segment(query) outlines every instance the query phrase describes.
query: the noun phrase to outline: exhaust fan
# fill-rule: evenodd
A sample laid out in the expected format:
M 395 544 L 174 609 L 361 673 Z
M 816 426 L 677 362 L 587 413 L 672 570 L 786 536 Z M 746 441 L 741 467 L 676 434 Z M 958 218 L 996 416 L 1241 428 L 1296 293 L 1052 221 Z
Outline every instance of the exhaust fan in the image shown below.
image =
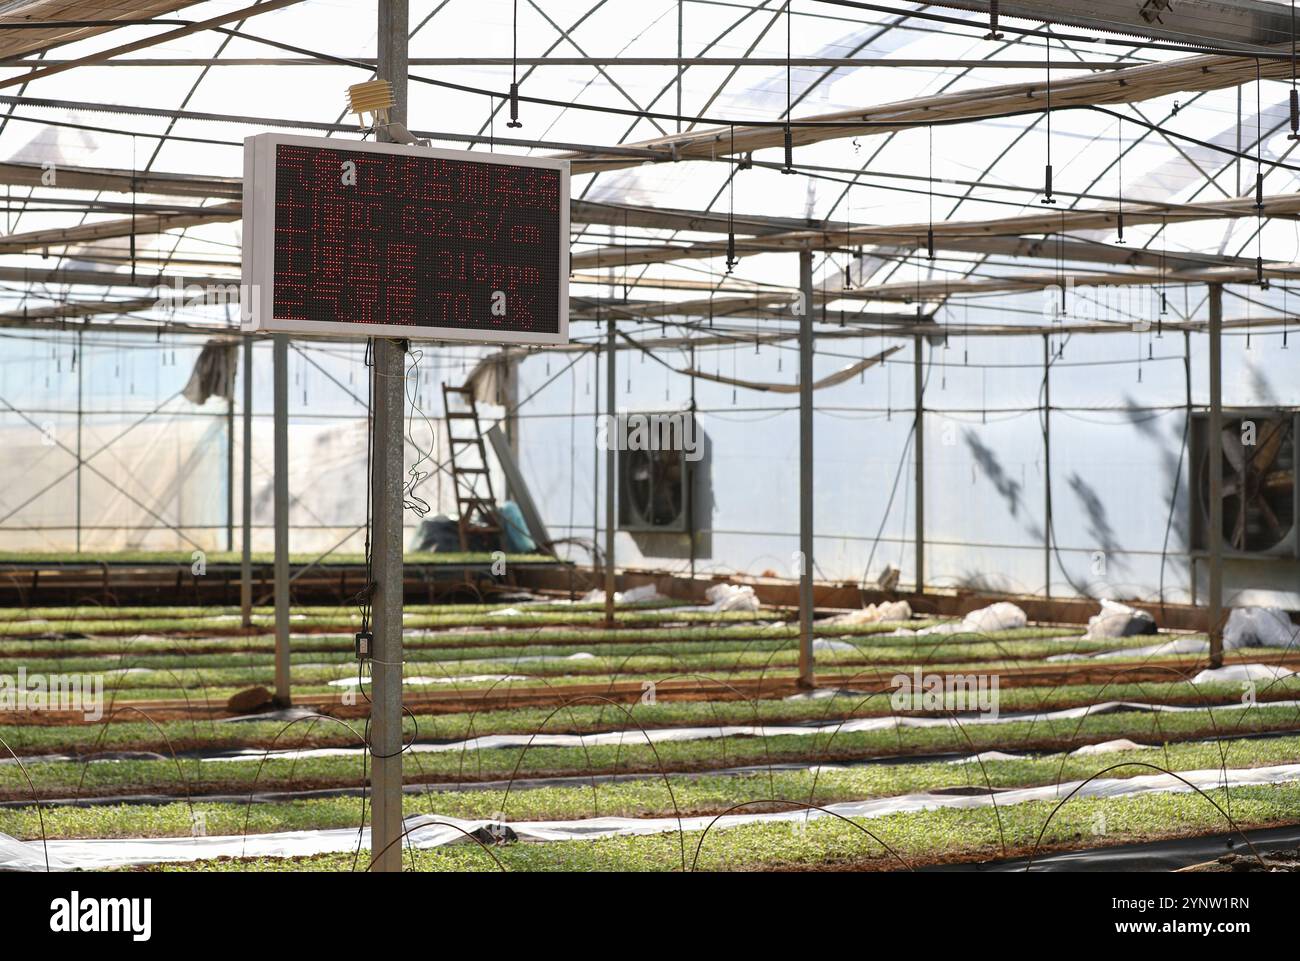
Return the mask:
M 1222 530 L 1225 556 L 1300 558 L 1300 539 L 1297 535 L 1297 518 L 1300 514 L 1300 491 L 1296 483 L 1297 436 L 1300 431 L 1300 412 L 1277 410 L 1224 411 L 1222 423 Z M 1192 516 L 1191 533 L 1193 551 L 1206 551 L 1209 547 L 1210 485 L 1209 418 L 1206 412 L 1197 412 L 1192 423 L 1190 467 Z

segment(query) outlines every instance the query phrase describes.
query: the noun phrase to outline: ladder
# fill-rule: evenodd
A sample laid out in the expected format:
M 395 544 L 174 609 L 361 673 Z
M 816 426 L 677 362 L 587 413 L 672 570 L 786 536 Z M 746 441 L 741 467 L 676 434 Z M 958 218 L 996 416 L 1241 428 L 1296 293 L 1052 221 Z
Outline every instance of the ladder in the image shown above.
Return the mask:
M 451 473 L 457 504 L 458 526 L 461 550 L 470 551 L 471 536 L 501 534 L 502 528 L 492 487 L 485 447 L 472 389 L 468 387 L 456 387 L 442 383 Z

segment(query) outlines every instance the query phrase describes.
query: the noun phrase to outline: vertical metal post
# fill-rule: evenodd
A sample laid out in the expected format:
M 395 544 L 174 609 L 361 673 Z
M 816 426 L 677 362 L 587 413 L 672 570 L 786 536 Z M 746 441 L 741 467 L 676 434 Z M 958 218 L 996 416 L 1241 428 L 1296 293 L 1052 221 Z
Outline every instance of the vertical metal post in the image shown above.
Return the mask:
M 519 395 L 518 388 L 521 359 L 509 355 L 501 362 L 503 403 L 504 407 L 503 428 L 510 452 L 516 464 L 519 464 L 519 428 L 518 415 Z M 506 474 L 506 499 L 517 500 L 518 494 L 511 484 L 510 475 Z
M 1223 659 L 1222 637 L 1223 473 L 1222 402 L 1221 367 L 1222 289 L 1220 284 L 1210 284 L 1209 291 L 1209 379 L 1210 396 L 1209 433 L 1210 504 L 1208 529 L 1209 539 L 1209 594 L 1206 629 L 1209 636 L 1211 667 L 1221 667 Z
M 593 456 L 592 490 L 593 502 L 591 551 L 593 579 L 596 571 L 596 553 L 599 543 L 599 481 L 601 469 L 599 451 L 594 451 Z M 600 366 L 601 348 L 598 342 L 594 346 L 592 357 L 593 367 L 591 378 L 591 392 L 593 400 L 593 436 L 597 436 L 600 425 L 601 410 L 600 405 Z
M 235 467 L 234 438 L 234 424 L 235 402 L 233 392 L 228 400 L 226 416 L 227 464 L 226 491 L 227 495 L 226 512 L 226 552 L 232 552 L 234 548 L 234 504 L 235 500 L 234 489 Z
M 373 645 L 370 744 L 372 760 L 372 870 L 394 872 L 402 869 L 402 701 L 403 669 L 402 619 L 404 583 L 403 554 L 403 428 L 405 372 L 405 343 L 388 340 L 373 341 L 373 444 L 372 483 Z M 408 57 L 408 0 L 379 0 L 377 77 L 391 81 L 395 104 L 389 111 L 390 122 L 406 124 Z M 380 140 L 390 140 L 381 127 Z
M 814 472 L 813 467 L 814 446 L 813 429 L 813 296 L 812 251 L 804 250 L 799 253 L 800 286 L 802 306 L 799 322 L 799 480 L 799 527 L 800 559 L 799 606 L 800 612 L 799 687 L 814 687 L 813 628 L 814 600 L 813 584 L 814 530 L 813 491 Z
M 609 426 L 613 429 L 606 432 L 607 441 L 605 456 L 605 586 L 604 617 L 607 626 L 613 626 L 615 602 L 615 498 L 617 478 L 617 444 L 611 434 L 615 433 L 616 377 L 616 323 L 611 313 L 607 325 L 606 398 L 606 416 L 610 418 Z
M 242 422 L 243 438 L 241 455 L 242 465 L 242 548 L 240 581 L 241 623 L 246 628 L 251 627 L 252 597 L 251 534 L 252 502 L 252 481 L 251 470 L 253 387 L 253 339 L 245 335 L 242 345 Z
M 687 497 L 690 577 L 693 587 L 696 575 L 697 556 L 697 536 L 696 523 L 698 515 L 696 511 L 696 496 L 700 486 L 699 478 L 692 476 Z M 689 400 L 692 423 L 693 438 L 697 444 L 700 437 L 697 420 L 698 415 L 697 408 L 695 366 L 695 346 L 693 342 L 689 346 L 689 368 L 691 372 L 689 384 L 690 396 Z
M 76 432 L 76 551 L 80 554 L 82 547 L 82 478 L 84 390 L 84 372 L 85 362 L 83 333 L 80 329 L 77 333 L 77 409 Z
M 1185 403 L 1186 417 L 1185 431 L 1187 438 L 1191 437 L 1193 410 L 1192 377 L 1191 372 L 1191 350 L 1190 329 L 1184 328 L 1183 332 L 1184 346 L 1184 356 L 1183 360 L 1185 384 Z M 1189 571 L 1189 598 L 1192 606 L 1197 606 L 1196 555 L 1192 551 L 1189 537 L 1188 549 Z M 1189 509 L 1196 508 L 1189 498 Z
M 1052 509 L 1050 420 L 1051 401 L 1050 396 L 1050 335 L 1043 334 L 1043 433 L 1044 455 L 1044 571 L 1045 580 L 1044 597 L 1051 598 L 1052 564 L 1052 534 L 1053 530 Z
M 922 356 L 924 337 L 918 334 L 914 338 L 914 405 L 915 515 L 915 539 L 916 593 L 923 593 L 925 588 L 925 485 L 924 462 L 924 434 L 923 377 Z
M 290 613 L 289 548 L 288 410 L 288 340 L 286 334 L 273 335 L 273 376 L 274 540 L 275 673 L 275 700 L 283 707 L 291 701 L 289 635 Z

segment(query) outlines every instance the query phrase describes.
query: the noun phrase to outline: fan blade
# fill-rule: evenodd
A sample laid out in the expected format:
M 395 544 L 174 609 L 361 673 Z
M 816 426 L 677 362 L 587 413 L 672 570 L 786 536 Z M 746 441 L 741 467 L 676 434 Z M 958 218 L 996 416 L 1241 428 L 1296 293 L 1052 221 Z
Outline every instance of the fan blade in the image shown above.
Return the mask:
M 1280 540 L 1285 533 L 1278 519 L 1264 498 L 1260 497 L 1256 502 L 1270 529 L 1276 539 Z
M 1221 432 L 1223 453 L 1235 471 L 1239 474 L 1244 473 L 1246 461 L 1246 456 L 1239 431 L 1229 427 L 1224 427 Z
M 1242 488 L 1240 478 L 1239 477 L 1229 480 L 1225 480 L 1223 484 L 1222 493 L 1222 497 L 1225 498 L 1236 496 L 1240 494 Z
M 1237 550 L 1245 550 L 1245 540 L 1246 520 L 1247 514 L 1246 505 L 1243 503 L 1239 508 L 1230 541 L 1231 546 Z
M 1263 473 L 1269 470 L 1276 460 L 1288 432 L 1289 422 L 1276 420 L 1265 421 L 1261 432 L 1263 436 L 1256 446 L 1250 457 L 1251 466 L 1258 472 Z

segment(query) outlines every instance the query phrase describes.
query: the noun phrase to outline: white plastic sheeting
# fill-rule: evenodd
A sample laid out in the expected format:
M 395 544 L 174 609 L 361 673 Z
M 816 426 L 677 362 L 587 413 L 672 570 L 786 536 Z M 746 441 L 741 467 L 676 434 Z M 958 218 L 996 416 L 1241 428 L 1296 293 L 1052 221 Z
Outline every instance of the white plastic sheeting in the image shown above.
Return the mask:
M 436 684 L 478 683 L 529 680 L 528 676 L 500 674 L 477 674 L 475 675 L 456 675 L 440 677 L 418 676 L 404 677 L 401 682 L 406 686 L 426 686 Z M 345 677 L 329 681 L 329 685 L 337 687 L 359 687 L 358 677 Z M 368 684 L 369 678 L 359 679 Z
M 836 615 L 818 622 L 820 626 L 833 626 L 870 624 L 885 622 L 905 622 L 911 619 L 912 611 L 906 600 L 898 601 L 883 601 L 878 604 L 869 604 L 865 608 Z
M 520 840 L 551 843 L 625 836 L 721 830 L 752 824 L 794 822 L 832 817 L 868 819 L 915 811 L 1001 807 L 1062 798 L 1108 798 L 1254 785 L 1283 784 L 1300 780 L 1300 763 L 1248 769 L 1212 769 L 1181 772 L 1176 776 L 1157 774 L 1079 781 L 1000 792 L 994 796 L 921 793 L 825 805 L 825 811 L 802 809 L 781 812 L 711 816 L 634 818 L 604 817 L 558 821 L 510 822 L 508 826 Z M 61 840 L 22 842 L 0 833 L 0 870 L 33 871 L 50 870 L 94 870 L 123 865 L 191 861 L 221 857 L 297 857 L 362 850 L 361 865 L 368 864 L 369 831 L 352 828 L 253 835 L 186 838 Z M 468 820 L 436 815 L 421 815 L 405 818 L 406 842 L 415 849 L 430 849 L 465 840 L 469 833 L 500 827 L 500 821 Z
M 1192 684 L 1231 682 L 1245 682 L 1272 681 L 1295 675 L 1293 671 L 1281 667 L 1256 663 L 1228 665 L 1217 669 L 1208 668 L 1198 673 L 1192 680 Z
M 725 612 L 734 611 L 758 611 L 761 605 L 752 587 L 747 585 L 740 585 L 718 584 L 706 589 L 706 597 L 710 603 L 710 608 L 715 611 Z
M 1071 653 L 1048 656 L 1047 661 L 1061 661 L 1099 659 L 1132 658 L 1177 654 L 1192 654 L 1207 653 L 1209 649 L 1209 641 L 1190 636 L 1186 636 L 1149 645 L 1104 651 L 1091 654 Z
M 1133 750 L 1142 750 L 1150 746 L 1140 744 L 1126 738 L 1121 738 L 1095 744 L 1085 745 L 1069 753 L 1071 756 L 1080 757 L 1102 755 Z
M 846 734 L 905 728 L 930 728 L 1066 720 L 1125 711 L 1146 712 L 1180 712 L 1206 710 L 1205 707 L 1110 701 L 1092 705 L 1031 714 L 968 715 L 954 719 L 947 716 L 893 716 L 871 717 L 797 725 L 722 725 L 711 727 L 685 727 L 611 731 L 591 734 L 493 734 L 461 741 L 441 743 L 416 743 L 407 748 L 410 753 L 435 753 L 497 748 L 628 746 L 639 744 L 689 741 L 730 737 L 812 736 L 837 733 Z M 272 752 L 255 749 L 202 758 L 211 762 L 242 760 L 255 757 L 298 759 L 361 755 L 363 748 L 333 747 Z M 1255 705 L 1233 703 L 1214 707 L 1218 711 L 1247 710 Z M 1300 700 L 1266 702 L 1269 707 L 1300 707 Z
M 1255 646 L 1276 647 L 1293 647 L 1300 643 L 1300 628 L 1292 623 L 1289 615 L 1279 608 L 1263 607 L 1245 607 L 1232 610 L 1225 625 L 1223 633 L 1224 650 Z
M 615 592 L 614 599 L 615 605 L 640 603 L 663 600 L 665 596 L 658 592 L 653 584 L 635 587 L 623 592 Z M 606 595 L 603 589 L 593 589 L 579 600 L 583 603 L 603 603 Z
M 1028 622 L 1025 612 L 1013 603 L 1007 602 L 998 602 L 986 607 L 970 612 L 964 616 L 962 621 L 942 624 L 920 630 L 917 634 L 960 634 L 971 633 L 980 634 L 1024 628 Z

